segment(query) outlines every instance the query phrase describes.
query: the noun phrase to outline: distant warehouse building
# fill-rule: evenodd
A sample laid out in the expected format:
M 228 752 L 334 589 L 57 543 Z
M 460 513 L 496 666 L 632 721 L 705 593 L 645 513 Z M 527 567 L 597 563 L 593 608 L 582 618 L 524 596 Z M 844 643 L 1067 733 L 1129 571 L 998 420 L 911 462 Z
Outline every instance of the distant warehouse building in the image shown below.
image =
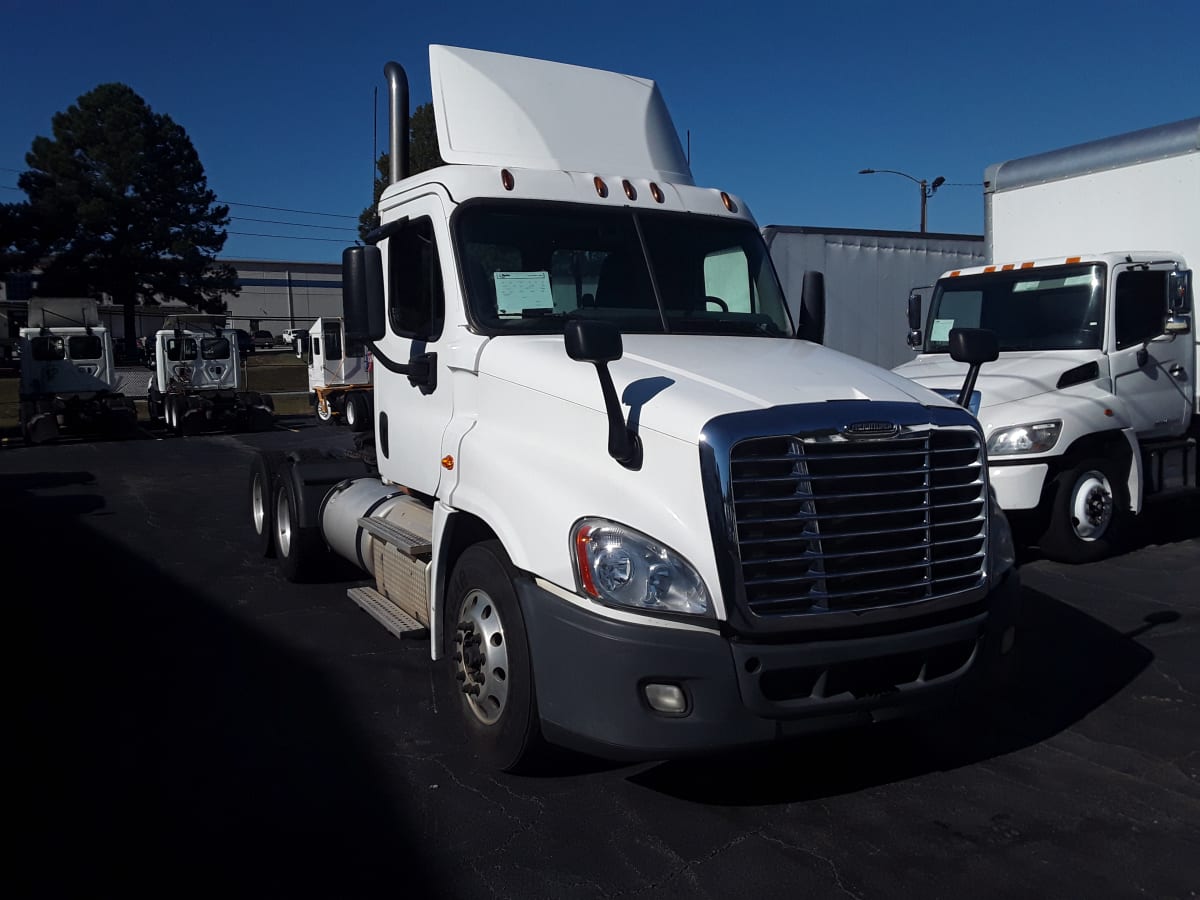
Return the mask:
M 236 269 L 241 290 L 239 296 L 225 295 L 230 327 L 241 328 L 251 331 L 266 330 L 278 336 L 287 328 L 307 328 L 317 317 L 342 315 L 342 276 L 340 263 L 314 263 L 256 260 L 222 260 Z

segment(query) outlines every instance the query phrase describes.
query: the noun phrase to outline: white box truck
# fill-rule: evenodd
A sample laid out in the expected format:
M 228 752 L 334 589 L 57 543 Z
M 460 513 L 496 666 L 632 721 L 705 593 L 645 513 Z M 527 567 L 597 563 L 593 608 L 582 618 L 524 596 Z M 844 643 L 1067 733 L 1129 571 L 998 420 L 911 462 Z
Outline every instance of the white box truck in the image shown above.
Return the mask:
M 121 392 L 122 381 L 115 367 L 111 334 L 100 322 L 96 301 L 92 299 L 66 298 L 34 298 L 29 301 L 27 326 L 20 330 L 19 420 L 22 437 L 26 443 L 41 443 L 55 440 L 63 428 L 79 432 L 127 430 L 136 426 L 137 414 L 135 404 Z
M 1119 549 L 1134 515 L 1144 512 L 1148 495 L 1196 488 L 1200 400 L 1196 384 L 1200 355 L 1190 268 L 1200 259 L 1200 117 L 1188 120 L 995 165 L 985 173 L 986 233 L 990 264 L 949 271 L 936 283 L 927 319 L 922 322 L 918 301 L 910 300 L 910 340 L 922 355 L 894 370 L 926 386 L 956 394 L 965 367 L 946 356 L 950 331 L 962 326 L 990 329 L 998 335 L 1000 360 L 983 368 L 973 402 L 987 437 L 991 479 L 1001 505 L 1048 557 L 1069 562 L 1097 560 Z
M 620 758 L 662 758 L 762 743 L 818 730 L 879 721 L 949 702 L 1011 658 L 1020 587 L 1006 521 L 990 498 L 981 430 L 966 409 L 903 378 L 821 346 L 822 300 L 810 292 L 798 326 L 791 321 L 761 234 L 741 198 L 695 184 L 659 90 L 644 78 L 473 50 L 434 46 L 429 55 L 442 168 L 407 176 L 407 78 L 395 62 L 385 68 L 392 88 L 391 180 L 378 205 L 382 224 L 367 244 L 344 254 L 346 332 L 371 341 L 375 379 L 375 473 L 359 460 L 259 454 L 249 477 L 250 510 L 261 547 L 293 581 L 324 574 L 332 552 L 364 568 L 375 580 L 349 594 L 392 631 L 428 630 L 431 653 L 477 753 L 501 769 L 526 765 L 543 740 Z M 964 339 L 958 356 L 983 357 Z

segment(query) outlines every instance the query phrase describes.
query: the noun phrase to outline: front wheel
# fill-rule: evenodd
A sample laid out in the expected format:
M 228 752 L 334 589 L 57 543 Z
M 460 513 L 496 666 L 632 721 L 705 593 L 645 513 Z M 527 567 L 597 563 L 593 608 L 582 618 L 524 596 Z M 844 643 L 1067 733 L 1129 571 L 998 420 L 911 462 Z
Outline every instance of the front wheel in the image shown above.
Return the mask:
M 476 753 L 488 766 L 514 772 L 528 765 L 542 745 L 528 641 L 513 579 L 516 571 L 499 541 L 487 541 L 468 548 L 461 556 L 450 579 L 443 636 L 451 688 L 458 696 L 465 730 Z
M 1087 459 L 1059 475 L 1056 480 L 1048 526 L 1040 542 L 1041 549 L 1047 557 L 1064 563 L 1086 563 L 1106 558 L 1120 549 L 1129 512 L 1125 486 L 1116 466 L 1109 460 Z

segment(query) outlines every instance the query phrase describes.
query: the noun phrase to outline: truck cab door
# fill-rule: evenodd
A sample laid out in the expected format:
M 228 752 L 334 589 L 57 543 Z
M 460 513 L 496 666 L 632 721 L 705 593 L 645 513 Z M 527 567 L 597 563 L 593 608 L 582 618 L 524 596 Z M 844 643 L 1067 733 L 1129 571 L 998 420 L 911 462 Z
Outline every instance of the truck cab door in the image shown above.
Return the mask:
M 324 325 L 321 336 L 321 346 L 323 357 L 323 384 L 328 385 L 345 384 L 343 368 L 344 364 L 344 353 L 342 329 L 340 322 L 331 322 Z
M 445 212 L 439 197 L 427 195 L 404 204 L 405 219 L 388 224 L 389 237 L 381 243 L 386 288 L 387 322 L 385 337 L 374 343 L 373 366 L 377 458 L 382 477 L 435 497 L 442 471 L 441 439 L 453 413 L 452 386 L 447 367 L 445 278 L 453 278 L 453 268 L 444 268 L 452 260 Z
M 1179 435 L 1184 431 L 1191 409 L 1196 373 L 1191 338 L 1186 335 L 1165 335 L 1164 328 L 1167 312 L 1167 278 L 1169 267 L 1147 267 L 1136 265 L 1116 266 L 1111 336 L 1109 344 L 1114 393 L 1123 400 L 1130 414 L 1134 428 L 1140 438 L 1149 439 Z

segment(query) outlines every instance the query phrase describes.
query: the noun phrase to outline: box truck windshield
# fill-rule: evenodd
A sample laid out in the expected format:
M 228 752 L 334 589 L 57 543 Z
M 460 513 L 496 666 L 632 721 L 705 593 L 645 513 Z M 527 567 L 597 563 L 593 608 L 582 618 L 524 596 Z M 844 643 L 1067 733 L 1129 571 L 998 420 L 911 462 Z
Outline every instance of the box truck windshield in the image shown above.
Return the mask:
M 577 316 L 601 318 L 614 322 L 625 333 L 679 332 L 722 335 L 788 336 L 792 329 L 784 299 L 759 232 L 750 223 L 708 220 L 665 212 L 650 213 L 563 204 L 479 203 L 463 208 L 455 226 L 463 256 L 471 313 L 478 326 L 487 333 L 561 333 L 566 318 Z M 425 252 L 415 239 L 409 253 Z
M 941 280 L 936 287 L 926 333 L 926 353 L 948 353 L 950 330 L 957 327 L 990 329 L 997 334 L 1000 351 L 1100 349 L 1103 335 L 1105 267 L 1097 263 L 952 277 Z

